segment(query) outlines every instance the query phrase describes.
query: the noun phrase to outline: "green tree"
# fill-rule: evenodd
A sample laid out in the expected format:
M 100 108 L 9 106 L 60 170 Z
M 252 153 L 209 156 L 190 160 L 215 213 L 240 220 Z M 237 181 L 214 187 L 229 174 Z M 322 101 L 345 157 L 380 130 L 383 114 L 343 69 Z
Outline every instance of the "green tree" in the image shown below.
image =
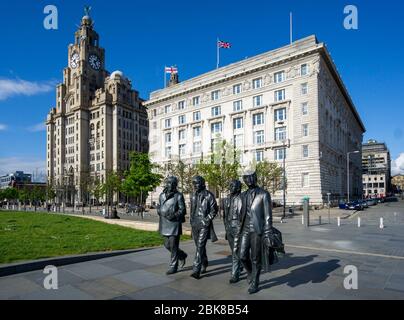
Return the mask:
M 14 201 L 18 200 L 18 196 L 19 194 L 17 189 L 13 188 L 6 188 L 2 193 L 2 197 L 5 201 L 6 200 L 8 206 L 10 203 L 11 202 L 16 202 Z
M 263 188 L 269 191 L 273 194 L 282 188 L 283 174 L 283 169 L 276 163 L 265 160 L 256 164 L 256 171 L 258 178 L 258 184 Z M 285 183 L 286 185 L 286 180 Z
M 56 192 L 52 185 L 52 184 L 48 183 L 50 184 L 47 184 L 46 193 L 46 200 L 49 202 L 54 202 L 56 197 Z
M 26 205 L 30 198 L 30 191 L 26 189 L 21 189 L 19 192 L 19 198 L 20 203 L 22 203 L 24 207 L 24 210 L 26 210 Z
M 122 186 L 122 192 L 127 196 L 131 198 L 140 198 L 140 204 L 143 204 L 149 193 L 161 183 L 163 176 L 158 172 L 158 167 L 151 162 L 148 153 L 143 153 L 134 152 L 130 154 L 131 163 L 129 171 L 125 172 L 124 179 Z
M 198 171 L 205 179 L 210 189 L 216 191 L 219 196 L 219 206 L 221 206 L 223 196 L 229 185 L 231 180 L 236 179 L 240 176 L 241 165 L 239 160 L 240 152 L 230 143 L 223 139 L 217 138 L 214 147 L 214 151 L 211 155 L 208 160 L 202 160 L 197 166 Z
M 183 194 L 189 194 L 193 192 L 192 178 L 199 174 L 198 166 L 193 164 L 187 164 L 180 159 L 177 161 L 170 161 L 166 166 L 164 170 L 164 174 L 168 176 L 174 176 L 178 178 L 179 185 L 178 188 Z
M 121 190 L 121 178 L 117 173 L 112 171 L 108 171 L 106 174 L 105 181 L 100 187 L 100 192 L 102 196 L 105 196 L 106 200 L 107 207 L 107 211 L 109 214 L 109 209 L 112 204 L 113 196 Z

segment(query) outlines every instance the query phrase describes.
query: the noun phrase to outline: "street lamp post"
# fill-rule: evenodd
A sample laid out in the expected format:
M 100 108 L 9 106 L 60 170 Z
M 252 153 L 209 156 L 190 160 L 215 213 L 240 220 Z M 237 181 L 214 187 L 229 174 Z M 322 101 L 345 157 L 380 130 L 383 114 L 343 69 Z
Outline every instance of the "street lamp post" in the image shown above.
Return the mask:
M 347 203 L 351 202 L 350 201 L 350 174 L 349 170 L 350 164 L 349 157 L 350 159 L 350 154 L 357 154 L 361 152 L 357 150 L 358 151 L 348 152 L 347 155 Z
M 283 181 L 282 185 L 283 189 L 283 211 L 282 222 L 286 217 L 286 147 L 289 147 L 289 140 L 283 140 L 283 151 L 284 149 L 283 156 Z

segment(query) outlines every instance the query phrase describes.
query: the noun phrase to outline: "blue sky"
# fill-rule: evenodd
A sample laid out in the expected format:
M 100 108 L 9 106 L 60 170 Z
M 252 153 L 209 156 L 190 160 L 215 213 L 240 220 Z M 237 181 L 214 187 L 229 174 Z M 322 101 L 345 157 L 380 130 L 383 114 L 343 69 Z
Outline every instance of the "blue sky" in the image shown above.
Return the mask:
M 294 13 L 294 39 L 314 34 L 327 45 L 367 129 L 364 140 L 371 138 L 386 142 L 391 151 L 396 173 L 399 169 L 404 173 L 404 61 L 404 3 L 399 0 L 372 1 L 308 0 L 293 1 L 255 0 L 246 1 L 217 0 L 135 1 L 115 0 L 109 4 L 103 0 L 40 1 L 24 0 L 0 2 L 1 49 L 0 54 L 0 174 L 17 169 L 44 171 L 46 139 L 42 124 L 48 111 L 55 103 L 54 85 L 62 80 L 62 70 L 67 64 L 67 45 L 73 41 L 73 36 L 83 14 L 84 5 L 91 5 L 95 27 L 101 38 L 101 44 L 106 50 L 106 62 L 108 71 L 121 70 L 131 79 L 143 98 L 147 98 L 150 92 L 163 87 L 163 69 L 165 65 L 177 65 L 183 80 L 214 69 L 216 62 L 216 38 L 231 42 L 233 48 L 221 52 L 221 63 L 225 65 L 288 44 L 289 40 L 289 11 Z M 356 5 L 359 13 L 359 30 L 347 30 L 343 27 L 344 7 L 350 4 Z M 47 30 L 43 27 L 44 7 L 49 4 L 57 6 L 59 15 L 59 30 Z

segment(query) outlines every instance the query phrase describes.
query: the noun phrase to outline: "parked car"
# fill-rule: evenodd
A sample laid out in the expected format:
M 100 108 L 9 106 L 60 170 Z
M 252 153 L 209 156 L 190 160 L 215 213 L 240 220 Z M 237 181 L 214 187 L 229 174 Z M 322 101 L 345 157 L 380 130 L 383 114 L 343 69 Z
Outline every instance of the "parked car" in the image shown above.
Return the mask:
M 351 202 L 347 204 L 348 211 L 349 210 L 353 210 L 362 211 L 364 208 L 362 204 L 360 202 L 356 201 L 355 202 Z
M 347 204 L 345 203 L 341 203 L 340 201 L 339 205 L 339 209 L 343 210 L 347 210 L 348 208 L 347 209 Z
M 377 205 L 377 201 L 374 199 L 367 199 L 366 202 L 368 205 L 369 206 L 373 206 Z
M 369 208 L 369 206 L 366 200 L 360 200 L 359 202 L 362 204 L 363 208 Z

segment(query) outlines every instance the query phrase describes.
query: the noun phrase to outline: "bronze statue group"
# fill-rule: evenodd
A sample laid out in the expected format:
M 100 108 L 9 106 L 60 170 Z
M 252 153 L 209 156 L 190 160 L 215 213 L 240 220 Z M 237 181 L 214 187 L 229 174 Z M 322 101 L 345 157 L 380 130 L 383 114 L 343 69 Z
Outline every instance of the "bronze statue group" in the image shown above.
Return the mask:
M 242 269 L 246 270 L 249 286 L 248 293 L 253 294 L 258 292 L 260 275 L 262 271 L 267 272 L 272 264 L 277 263 L 277 253 L 284 253 L 284 247 L 281 233 L 273 227 L 271 195 L 257 185 L 257 176 L 255 172 L 249 171 L 243 175 L 243 180 L 247 187 L 247 191 L 242 192 L 242 183 L 238 180 L 231 181 L 229 188 L 229 195 L 222 203 L 223 216 L 227 239 L 232 251 L 232 270 L 229 282 L 233 284 L 239 282 Z M 192 229 L 192 237 L 195 243 L 196 250 L 191 277 L 198 279 L 205 273 L 208 266 L 208 259 L 206 251 L 206 244 L 209 239 L 213 242 L 218 240 L 214 230 L 213 222 L 219 210 L 215 197 L 206 187 L 203 177 L 198 176 L 193 178 L 194 192 L 191 197 L 191 209 L 190 222 Z M 185 266 L 187 254 L 179 248 L 180 237 L 182 233 L 182 225 L 185 221 L 186 209 L 184 197 L 177 189 L 178 181 L 176 177 L 168 177 L 165 181 L 165 187 L 159 198 L 159 202 L 157 211 L 160 217 L 159 230 L 165 239 L 164 245 L 171 254 L 168 275 L 176 273 Z

